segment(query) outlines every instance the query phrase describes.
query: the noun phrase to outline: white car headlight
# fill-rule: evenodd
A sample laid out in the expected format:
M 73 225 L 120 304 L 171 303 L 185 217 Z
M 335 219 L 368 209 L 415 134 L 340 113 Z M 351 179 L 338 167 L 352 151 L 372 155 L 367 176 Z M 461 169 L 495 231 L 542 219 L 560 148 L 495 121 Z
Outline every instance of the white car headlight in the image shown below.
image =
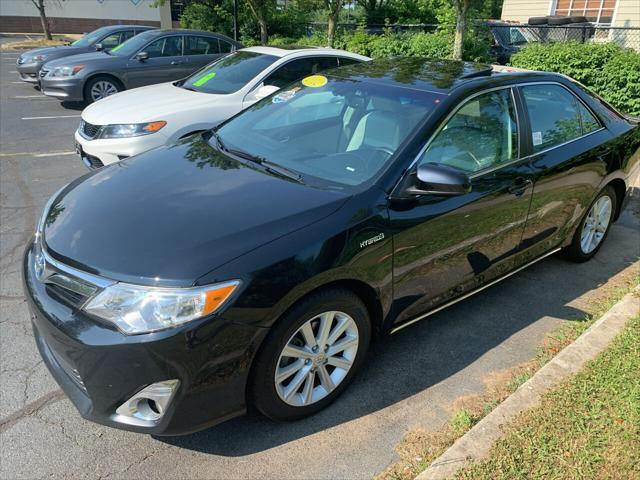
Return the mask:
M 66 66 L 56 67 L 49 72 L 47 76 L 52 77 L 68 77 L 72 76 L 76 74 L 84 68 L 84 65 L 73 65 L 71 66 Z
M 163 128 L 167 123 L 164 121 L 153 121 L 153 122 L 134 124 L 115 124 L 102 126 L 99 138 L 103 139 L 114 138 L 124 138 L 140 136 L 151 134 L 156 132 Z
M 29 63 L 33 62 L 37 62 L 44 61 L 47 57 L 47 55 L 40 54 L 34 56 L 29 59 Z
M 130 335 L 152 332 L 178 326 L 214 313 L 227 301 L 241 283 L 237 280 L 203 287 L 187 288 L 158 288 L 119 283 L 114 284 L 106 288 L 88 302 L 84 309 L 88 313 L 113 323 L 124 333 Z

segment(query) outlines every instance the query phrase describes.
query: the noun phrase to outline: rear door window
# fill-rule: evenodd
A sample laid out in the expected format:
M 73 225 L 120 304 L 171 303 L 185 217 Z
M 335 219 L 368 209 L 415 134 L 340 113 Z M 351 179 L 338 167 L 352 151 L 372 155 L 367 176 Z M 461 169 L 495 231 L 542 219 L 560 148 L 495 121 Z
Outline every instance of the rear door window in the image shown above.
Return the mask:
M 149 58 L 181 56 L 182 54 L 182 36 L 173 36 L 169 37 L 164 37 L 153 42 L 145 47 L 143 51 L 148 52 Z
M 208 55 L 220 53 L 220 50 L 217 38 L 191 36 L 187 36 L 185 46 L 185 55 Z
M 574 95 L 559 85 L 544 84 L 521 87 L 528 111 L 531 128 L 531 139 L 534 153 L 565 143 L 581 136 L 582 129 L 578 107 L 579 102 Z

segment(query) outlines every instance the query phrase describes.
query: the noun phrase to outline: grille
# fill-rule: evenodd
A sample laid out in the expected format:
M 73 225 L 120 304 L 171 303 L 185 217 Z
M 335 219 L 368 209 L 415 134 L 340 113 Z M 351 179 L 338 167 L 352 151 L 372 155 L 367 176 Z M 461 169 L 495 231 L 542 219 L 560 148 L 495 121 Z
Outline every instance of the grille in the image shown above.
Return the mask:
M 49 70 L 44 68 L 41 68 L 39 72 L 39 77 L 42 78 L 46 76 L 49 72 Z
M 98 134 L 100 130 L 101 126 L 91 124 L 82 120 L 81 123 L 80 130 L 84 137 L 88 139 L 94 139 Z
M 46 287 L 47 291 L 54 296 L 63 303 L 73 307 L 79 307 L 84 304 L 87 299 L 87 297 L 55 284 L 47 284 Z

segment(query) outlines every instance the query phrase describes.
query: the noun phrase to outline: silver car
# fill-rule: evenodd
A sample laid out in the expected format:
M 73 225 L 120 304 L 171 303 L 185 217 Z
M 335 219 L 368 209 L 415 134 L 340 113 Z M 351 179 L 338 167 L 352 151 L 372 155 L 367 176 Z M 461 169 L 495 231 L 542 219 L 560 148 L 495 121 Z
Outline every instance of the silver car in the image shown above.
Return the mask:
M 42 92 L 46 95 L 68 101 L 81 101 L 91 103 L 123 90 L 147 85 L 172 81 L 186 77 L 210 62 L 243 46 L 222 34 L 191 30 L 172 29 L 168 30 L 148 30 L 107 51 L 84 54 L 45 63 L 40 71 L 39 81 Z

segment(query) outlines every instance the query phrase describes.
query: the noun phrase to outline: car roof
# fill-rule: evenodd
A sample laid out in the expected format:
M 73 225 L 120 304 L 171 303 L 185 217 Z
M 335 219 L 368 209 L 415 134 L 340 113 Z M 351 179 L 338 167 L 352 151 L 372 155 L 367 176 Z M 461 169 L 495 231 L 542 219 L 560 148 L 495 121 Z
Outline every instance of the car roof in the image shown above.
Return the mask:
M 367 62 L 354 64 L 330 71 L 329 75 L 333 77 L 365 81 L 379 84 L 447 94 L 461 86 L 482 83 L 491 83 L 493 79 L 499 78 L 553 76 L 553 74 L 519 69 L 503 69 L 487 64 L 444 59 L 438 59 L 419 57 L 394 57 L 392 58 L 377 59 Z
M 100 27 L 106 30 L 112 30 L 131 29 L 150 30 L 158 28 L 156 27 L 145 25 L 123 24 L 118 24 L 116 25 L 109 25 L 102 27 Z
M 172 33 L 181 34 L 186 34 L 221 38 L 234 44 L 239 45 L 239 43 L 228 37 L 222 34 L 213 32 L 199 30 L 185 29 L 156 29 L 154 30 L 148 30 L 146 33 L 150 35 L 159 36 Z
M 290 45 L 288 46 L 258 46 L 243 48 L 242 51 L 247 51 L 280 57 L 290 56 L 291 55 L 305 53 L 336 55 L 336 54 L 365 59 L 366 57 L 342 50 L 325 47 L 301 46 Z

